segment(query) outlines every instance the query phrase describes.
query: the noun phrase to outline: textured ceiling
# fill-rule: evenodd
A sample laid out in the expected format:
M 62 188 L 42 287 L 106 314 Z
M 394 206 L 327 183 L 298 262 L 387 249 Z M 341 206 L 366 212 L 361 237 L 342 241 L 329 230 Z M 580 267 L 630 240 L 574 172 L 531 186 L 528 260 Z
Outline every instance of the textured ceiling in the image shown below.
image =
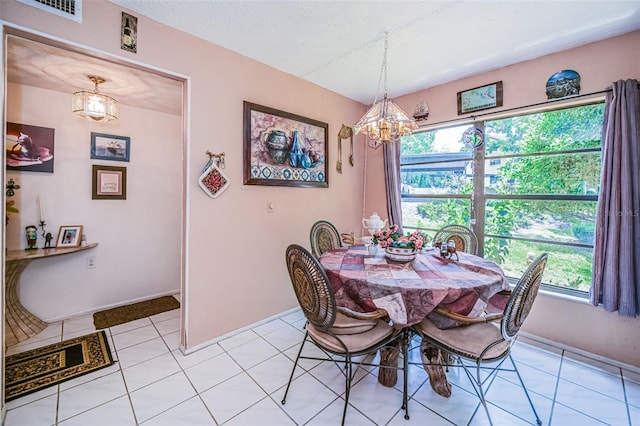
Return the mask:
M 103 77 L 106 81 L 98 86 L 100 91 L 116 98 L 121 104 L 178 115 L 182 113 L 182 82 L 147 72 L 138 70 L 72 51 L 9 35 L 7 46 L 7 78 L 9 82 L 53 90 L 70 94 L 80 90 L 92 91 L 95 87 L 88 78 L 88 74 Z
M 640 28 L 640 1 L 581 1 L 518 1 L 419 0 L 411 1 L 367 0 L 361 1 L 271 0 L 267 1 L 221 0 L 109 0 L 136 16 L 143 15 L 314 83 L 365 104 L 370 104 L 384 93 L 384 87 L 378 88 L 384 48 L 384 32 L 389 31 L 388 72 L 387 92 L 393 97 L 624 33 Z M 93 89 L 87 74 L 96 74 L 106 78 L 99 90 L 116 97 L 123 104 L 176 114 L 182 113 L 182 91 L 180 82 L 99 59 L 11 36 L 8 45 L 8 81 L 69 93 Z M 138 22 L 139 35 L 145 31 L 144 22 Z M 144 50 L 143 38 L 139 37 L 138 50 Z
M 138 15 L 143 15 L 242 54 L 366 104 L 370 104 L 376 95 L 384 49 L 384 32 L 389 31 L 388 72 L 388 94 L 393 97 L 504 66 L 613 36 L 640 28 L 640 1 L 579 1 L 486 1 L 448 0 L 383 1 L 251 0 L 194 0 L 186 1 L 164 0 L 110 0 Z

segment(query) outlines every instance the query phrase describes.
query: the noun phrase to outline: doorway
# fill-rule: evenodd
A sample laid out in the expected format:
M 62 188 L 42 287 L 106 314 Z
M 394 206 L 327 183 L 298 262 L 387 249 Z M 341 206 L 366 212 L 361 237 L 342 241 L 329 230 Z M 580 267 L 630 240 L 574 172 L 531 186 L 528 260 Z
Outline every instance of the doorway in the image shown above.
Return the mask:
M 43 248 L 45 231 L 52 233 L 54 241 L 63 228 L 81 226 L 88 243 L 98 243 L 97 247 L 80 253 L 37 260 L 22 272 L 19 293 L 24 305 L 41 319 L 52 322 L 102 309 L 174 293 L 184 294 L 184 260 L 182 256 L 185 237 L 183 231 L 185 178 L 182 160 L 187 147 L 186 126 L 187 79 L 182 76 L 133 63 L 86 48 L 80 48 L 5 26 L 3 65 L 5 104 L 3 119 L 6 145 L 7 123 L 11 123 L 53 130 L 52 170 L 40 171 L 23 168 L 5 168 L 3 185 L 11 179 L 20 187 L 9 200 L 5 191 L 5 203 L 12 200 L 18 212 L 12 213 L 4 227 L 2 259 L 5 265 L 7 250 L 25 250 L 25 227 L 35 224 L 38 231 L 37 248 Z M 99 90 L 119 100 L 120 118 L 110 123 L 96 123 L 71 115 L 71 95 L 77 90 L 94 90 L 88 75 L 99 75 L 105 79 Z M 107 200 L 92 198 L 92 167 L 97 165 L 125 169 L 127 190 L 126 198 Z M 97 134 L 130 139 L 130 156 L 126 162 L 92 158 L 91 151 L 92 136 Z M 181 303 L 181 339 L 184 343 L 185 304 Z M 45 226 L 38 226 L 43 215 Z M 6 147 L 2 159 L 6 164 Z

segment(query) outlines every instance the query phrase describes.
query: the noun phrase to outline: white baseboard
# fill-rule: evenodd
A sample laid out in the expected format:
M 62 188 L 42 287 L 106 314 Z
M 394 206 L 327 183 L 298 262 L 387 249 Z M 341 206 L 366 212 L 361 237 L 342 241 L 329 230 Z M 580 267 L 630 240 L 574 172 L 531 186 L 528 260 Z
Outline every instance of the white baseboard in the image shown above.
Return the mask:
M 41 319 L 45 322 L 49 323 L 53 323 L 74 318 L 91 314 L 104 310 L 126 305 L 144 301 L 164 296 L 171 295 L 179 295 L 180 291 L 177 289 L 170 291 L 159 293 L 125 301 L 118 302 L 113 304 L 100 306 L 93 308 L 89 310 L 79 312 L 64 316 L 58 317 L 49 318 Z
M 272 320 L 286 316 L 300 309 L 299 307 L 296 307 L 286 311 L 267 318 L 246 326 L 223 335 L 202 343 L 196 346 L 186 349 L 181 344 L 180 350 L 184 355 L 188 355 L 225 339 L 241 333 L 268 322 L 272 321 Z
M 640 374 L 640 367 L 618 361 L 599 355 L 561 343 L 535 335 L 520 331 L 519 335 L 528 339 L 564 350 L 598 361 L 639 374 Z

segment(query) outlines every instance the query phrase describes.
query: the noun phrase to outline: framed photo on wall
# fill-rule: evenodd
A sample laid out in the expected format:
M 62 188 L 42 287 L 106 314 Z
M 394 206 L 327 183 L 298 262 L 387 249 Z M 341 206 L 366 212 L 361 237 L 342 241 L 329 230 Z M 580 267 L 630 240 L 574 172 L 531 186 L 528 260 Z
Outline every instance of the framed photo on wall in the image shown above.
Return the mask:
M 95 159 L 115 161 L 121 161 L 128 162 L 130 158 L 130 138 L 125 136 L 120 136 L 91 132 L 91 147 L 90 158 Z
M 137 17 L 126 13 L 122 11 L 121 18 L 121 49 L 134 53 L 137 53 Z
M 73 226 L 60 226 L 56 244 L 56 248 L 62 248 L 75 247 L 80 246 L 83 226 L 79 225 Z
M 92 199 L 103 199 L 126 200 L 126 167 L 118 167 L 98 165 L 92 165 Z
M 6 161 L 6 166 L 7 170 L 53 173 L 54 169 L 54 139 L 55 129 L 51 128 L 7 122 L 7 127 L 5 139 Z
M 319 121 L 245 101 L 243 126 L 244 140 L 244 159 L 243 166 L 244 184 L 256 185 L 311 187 L 328 187 L 327 165 L 328 161 L 328 124 Z
M 458 115 L 460 115 L 471 112 L 503 106 L 503 85 L 501 80 L 487 85 L 478 87 L 457 93 L 457 99 Z

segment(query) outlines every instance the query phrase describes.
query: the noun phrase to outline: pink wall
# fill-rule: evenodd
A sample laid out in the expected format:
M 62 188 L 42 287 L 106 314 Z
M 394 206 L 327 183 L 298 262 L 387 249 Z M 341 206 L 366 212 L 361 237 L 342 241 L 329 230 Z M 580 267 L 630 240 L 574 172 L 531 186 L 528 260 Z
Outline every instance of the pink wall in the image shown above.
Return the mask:
M 106 52 L 119 58 L 136 61 L 190 77 L 190 92 L 186 161 L 187 173 L 185 185 L 184 223 L 189 227 L 183 249 L 185 255 L 183 296 L 187 335 L 182 337 L 186 349 L 203 344 L 216 337 L 297 306 L 284 263 L 284 250 L 289 243 L 299 243 L 309 248 L 309 229 L 316 220 L 328 219 L 342 232 L 361 232 L 361 204 L 364 146 L 355 144 L 356 167 L 343 166 L 343 174 L 336 174 L 335 167 L 338 130 L 343 123 L 349 125 L 356 122 L 365 109 L 361 104 L 227 50 L 159 24 L 139 15 L 138 54 L 133 54 L 119 49 L 120 7 L 105 1 L 84 2 L 82 25 L 13 1 L 2 1 L 0 5 L 0 17 L 5 21 Z M 254 186 L 242 186 L 242 112 L 243 99 L 329 123 L 328 189 Z M 208 150 L 226 153 L 226 170 L 232 184 L 219 198 L 211 199 L 196 184 Z M 267 202 L 274 203 L 275 213 L 267 213 Z
M 122 9 L 106 1 L 84 2 L 84 23 L 76 24 L 13 1 L 2 1 L 0 5 L 0 18 L 9 22 L 107 52 L 119 58 L 138 61 L 190 77 L 190 91 L 187 146 L 184 218 L 188 229 L 183 249 L 185 257 L 184 288 L 187 336 L 183 336 L 183 343 L 188 349 L 203 344 L 216 337 L 297 306 L 282 259 L 286 245 L 293 242 L 309 246 L 308 235 L 311 224 L 318 219 L 329 219 L 343 232 L 353 231 L 361 235 L 361 215 L 377 211 L 386 218 L 384 183 L 382 172 L 382 150 L 367 150 L 366 207 L 362 206 L 365 147 L 363 138 L 356 137 L 356 167 L 343 166 L 344 174 L 335 173 L 336 135 L 341 125 L 355 123 L 364 111 L 363 105 L 224 49 L 174 30 L 139 16 L 138 55 L 120 50 L 117 34 Z M 431 109 L 430 123 L 456 118 L 456 92 L 499 80 L 504 82 L 505 108 L 545 101 L 544 87 L 548 76 L 561 69 L 575 69 L 582 74 L 583 93 L 602 89 L 616 79 L 635 77 L 640 73 L 638 50 L 640 31 L 620 37 L 518 64 L 395 99 L 409 112 L 420 101 L 426 99 Z M 284 110 L 329 123 L 329 189 L 280 188 L 242 185 L 242 104 L 244 100 Z M 586 331 L 591 318 L 583 315 L 583 305 L 574 310 L 572 302 L 556 304 L 538 303 L 527 326 L 530 332 L 638 366 L 638 357 L 625 345 L 638 336 L 640 320 L 620 321 L 616 314 L 599 315 L 619 332 L 593 335 Z M 226 152 L 228 174 L 232 186 L 219 198 L 211 200 L 197 187 L 197 177 L 204 162 L 206 150 Z M 573 323 L 558 324 L 557 309 L 575 313 Z M 275 213 L 267 213 L 267 202 L 275 204 Z

